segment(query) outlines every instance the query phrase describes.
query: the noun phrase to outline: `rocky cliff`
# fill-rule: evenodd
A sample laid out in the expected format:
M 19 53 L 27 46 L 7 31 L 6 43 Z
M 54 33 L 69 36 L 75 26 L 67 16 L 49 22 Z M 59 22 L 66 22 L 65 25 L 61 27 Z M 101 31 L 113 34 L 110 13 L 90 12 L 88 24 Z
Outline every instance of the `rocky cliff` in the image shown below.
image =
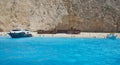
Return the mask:
M 87 31 L 92 32 L 92 31 L 97 32 L 116 32 L 120 31 L 120 0 L 0 0 L 0 31 L 8 31 L 12 29 L 18 28 L 22 28 L 29 29 L 33 31 L 41 30 L 45 30 L 62 29 L 71 29 L 71 28 L 83 31 Z

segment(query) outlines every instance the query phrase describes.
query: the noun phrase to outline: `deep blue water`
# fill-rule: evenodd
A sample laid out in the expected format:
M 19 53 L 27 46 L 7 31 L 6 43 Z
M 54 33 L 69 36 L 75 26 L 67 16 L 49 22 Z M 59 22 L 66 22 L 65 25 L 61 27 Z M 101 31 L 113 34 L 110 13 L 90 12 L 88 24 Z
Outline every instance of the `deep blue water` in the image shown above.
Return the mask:
M 120 39 L 115 40 L 105 39 L 85 38 L 50 38 L 35 37 L 31 38 L 22 38 L 14 39 L 7 37 L 0 37 L 0 65 L 120 65 Z

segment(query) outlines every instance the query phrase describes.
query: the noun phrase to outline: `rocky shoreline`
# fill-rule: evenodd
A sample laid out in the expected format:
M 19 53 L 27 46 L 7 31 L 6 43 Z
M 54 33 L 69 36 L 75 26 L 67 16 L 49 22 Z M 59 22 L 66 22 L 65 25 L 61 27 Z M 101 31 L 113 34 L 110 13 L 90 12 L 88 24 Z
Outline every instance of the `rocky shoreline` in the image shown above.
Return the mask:
M 79 30 L 82 32 L 120 32 L 120 0 L 0 0 L 0 32 L 4 32 L 9 31 L 15 28 L 30 29 L 31 31 L 44 30 L 54 30 L 52 29 L 61 30 L 68 30 L 72 28 Z
M 82 32 L 79 34 L 67 34 L 63 33 L 51 34 L 37 34 L 37 32 L 32 32 L 33 37 L 59 37 L 72 38 L 106 38 L 108 34 L 111 34 L 109 33 L 100 33 L 86 32 Z M 0 32 L 0 36 L 8 36 L 7 33 L 9 32 Z M 116 37 L 119 38 L 120 38 L 120 33 L 113 33 L 118 36 Z

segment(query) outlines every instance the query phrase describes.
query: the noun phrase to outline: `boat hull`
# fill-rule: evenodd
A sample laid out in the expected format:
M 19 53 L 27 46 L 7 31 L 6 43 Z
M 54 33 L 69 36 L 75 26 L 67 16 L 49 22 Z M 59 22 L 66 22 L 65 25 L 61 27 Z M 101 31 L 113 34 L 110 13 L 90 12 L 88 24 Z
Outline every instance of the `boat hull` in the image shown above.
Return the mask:
M 26 34 L 23 32 L 19 33 L 7 33 L 13 38 L 17 38 L 28 37 L 32 37 L 32 34 Z

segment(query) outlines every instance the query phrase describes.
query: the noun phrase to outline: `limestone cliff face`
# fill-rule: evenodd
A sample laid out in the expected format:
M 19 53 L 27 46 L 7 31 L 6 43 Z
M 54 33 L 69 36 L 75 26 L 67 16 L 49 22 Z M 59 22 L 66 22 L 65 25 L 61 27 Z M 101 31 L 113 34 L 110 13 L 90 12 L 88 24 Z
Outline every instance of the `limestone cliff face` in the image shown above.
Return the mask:
M 115 31 L 113 32 L 120 31 L 120 0 L 0 0 L 0 31 L 8 31 L 15 28 L 25 28 L 29 29 L 33 31 L 40 30 L 44 30 L 61 29 L 68 29 L 72 28 L 77 29 L 83 31 L 87 31 L 104 32 L 108 32 Z

